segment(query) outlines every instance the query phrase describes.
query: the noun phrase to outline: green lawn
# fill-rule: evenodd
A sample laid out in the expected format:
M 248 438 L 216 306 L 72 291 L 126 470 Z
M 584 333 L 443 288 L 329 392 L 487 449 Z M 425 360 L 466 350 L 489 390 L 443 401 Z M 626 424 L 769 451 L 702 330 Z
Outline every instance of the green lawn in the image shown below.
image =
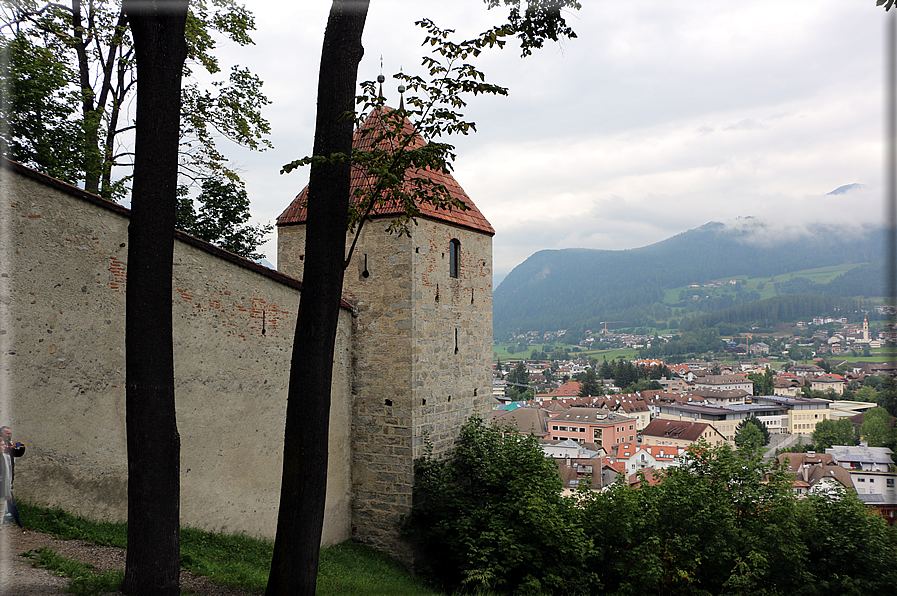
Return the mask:
M 440 596 L 440 592 L 433 590 L 408 573 L 402 565 L 368 546 L 352 542 L 346 542 L 321 550 L 317 587 L 317 594 L 321 596 L 353 595 L 360 596 L 381 596 L 397 594 L 416 596 Z M 181 566 L 196 574 L 206 576 L 218 583 L 239 588 L 264 591 L 267 581 L 273 549 L 273 542 L 237 535 L 216 534 L 189 528 L 181 528 Z M 50 509 L 20 502 L 18 508 L 25 528 L 50 534 L 63 539 L 79 539 L 100 545 L 126 547 L 126 525 L 122 523 L 97 522 L 69 514 L 59 509 Z M 111 578 L 106 574 L 96 574 L 82 564 L 63 559 L 51 551 L 41 550 L 30 555 L 41 565 L 77 579 L 80 583 L 101 585 L 108 592 L 110 580 L 121 582 L 121 575 Z M 100 594 L 97 590 L 76 592 L 86 594 Z
M 897 347 L 888 346 L 872 350 L 870 356 L 853 356 L 849 353 L 837 355 L 833 355 L 827 359 L 836 360 L 845 360 L 849 362 L 889 362 L 897 360 Z

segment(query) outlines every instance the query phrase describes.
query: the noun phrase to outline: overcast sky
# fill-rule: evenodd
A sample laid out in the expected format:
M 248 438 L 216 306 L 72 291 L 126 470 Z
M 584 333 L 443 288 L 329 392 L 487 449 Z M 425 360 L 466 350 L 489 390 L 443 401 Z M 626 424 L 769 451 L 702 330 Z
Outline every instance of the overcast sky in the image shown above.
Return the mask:
M 575 247 L 621 249 L 648 245 L 705 223 L 754 216 L 781 226 L 790 235 L 802 224 L 816 221 L 852 224 L 882 221 L 883 42 L 886 13 L 871 0 L 669 1 L 583 0 L 583 10 L 566 15 L 579 38 L 550 45 L 525 60 L 511 47 L 482 56 L 477 62 L 489 81 L 509 88 L 509 97 L 472 97 L 465 114 L 477 123 L 477 134 L 453 139 L 458 151 L 454 176 L 494 227 L 494 284 L 538 249 Z M 243 170 L 256 221 L 273 222 L 308 181 L 307 169 L 280 176 L 281 165 L 311 153 L 320 50 L 330 3 L 324 0 L 296 2 L 270 1 L 248 3 L 256 18 L 255 47 L 223 46 L 220 51 L 222 64 L 241 64 L 260 75 L 272 104 L 266 108 L 275 149 L 257 154 L 222 147 Z M 383 70 L 388 105 L 399 104 L 393 73 L 421 74 L 422 32 L 413 22 L 425 17 L 468 38 L 500 21 L 501 13 L 486 10 L 482 0 L 372 0 L 364 35 L 365 54 L 358 80 L 374 79 Z M 830 191 L 855 182 L 864 187 L 831 196 Z M 263 249 L 274 264 L 277 247 L 272 239 Z

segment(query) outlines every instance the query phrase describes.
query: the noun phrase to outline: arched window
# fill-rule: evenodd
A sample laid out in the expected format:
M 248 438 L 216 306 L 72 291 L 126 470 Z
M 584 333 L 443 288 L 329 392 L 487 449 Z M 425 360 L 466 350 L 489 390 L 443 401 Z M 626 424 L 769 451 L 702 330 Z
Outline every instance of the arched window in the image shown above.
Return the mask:
M 460 264 L 460 241 L 456 239 L 452 239 L 450 242 L 449 252 L 450 256 L 449 268 L 450 266 L 450 277 L 455 278 L 459 278 Z

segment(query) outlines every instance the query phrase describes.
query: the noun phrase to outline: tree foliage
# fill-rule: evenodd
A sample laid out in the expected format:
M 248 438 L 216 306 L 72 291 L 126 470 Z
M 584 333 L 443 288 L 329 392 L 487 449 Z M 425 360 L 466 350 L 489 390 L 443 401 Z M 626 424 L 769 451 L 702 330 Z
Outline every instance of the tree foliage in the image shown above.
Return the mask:
M 461 430 L 455 449 L 445 458 L 424 457 L 418 462 L 415 484 L 415 506 L 407 526 L 423 559 L 417 569 L 450 593 L 459 587 L 467 591 L 488 590 L 504 593 L 556 593 L 563 590 L 579 593 L 592 582 L 593 573 L 584 566 L 592 541 L 585 532 L 574 500 L 561 497 L 561 484 L 556 465 L 546 458 L 535 436 L 502 431 L 474 416 Z
M 763 374 L 753 373 L 748 373 L 748 379 L 753 382 L 753 396 L 767 396 L 774 395 L 774 373 L 771 368 L 767 368 Z
M 897 578 L 897 569 L 891 564 L 897 554 L 897 533 L 849 492 L 798 500 L 791 490 L 792 476 L 752 453 L 734 451 L 725 445 L 710 449 L 704 442 L 689 448 L 680 466 L 657 473 L 652 483 L 645 477 L 637 488 L 618 481 L 601 493 L 584 490 L 562 498 L 553 465 L 543 457 L 534 436 L 503 434 L 472 419 L 462 432 L 455 451 L 443 458 L 423 457 L 417 469 L 417 497 L 407 529 L 426 555 L 417 567 L 446 591 L 483 589 L 498 594 L 793 594 L 806 595 L 887 592 Z
M 225 181 L 210 177 L 201 182 L 201 191 L 196 200 L 189 195 L 189 189 L 183 185 L 179 187 L 176 226 L 183 231 L 238 255 L 254 260 L 263 259 L 264 255 L 257 252 L 257 247 L 264 242 L 264 236 L 271 232 L 273 225 L 248 225 L 250 200 L 241 182 Z
M 736 430 L 735 443 L 740 447 L 738 436 L 741 431 L 744 430 L 749 426 L 755 426 L 760 435 L 755 435 L 751 433 L 754 436 L 759 436 L 760 443 L 758 447 L 768 445 L 771 439 L 771 435 L 765 423 L 755 416 L 752 415 L 740 422 L 736 427 L 735 432 Z
M 849 446 L 858 444 L 858 437 L 853 425 L 849 419 L 843 418 L 836 421 L 827 419 L 823 420 L 816 424 L 812 437 L 818 451 L 823 452 L 834 445 L 845 445 Z
M 74 0 L 69 4 L 31 0 L 3 0 L 3 27 L 32 48 L 17 54 L 16 73 L 38 72 L 37 85 L 22 77 L 13 88 L 15 98 L 37 91 L 31 106 L 42 105 L 43 112 L 31 109 L 11 121 L 9 150 L 12 158 L 108 198 L 118 199 L 126 195 L 133 165 L 133 116 L 128 109 L 138 86 L 133 38 L 122 3 L 111 0 Z M 271 131 L 268 123 L 261 115 L 261 108 L 269 102 L 261 90 L 261 80 L 246 69 L 236 66 L 206 89 L 190 79 L 194 68 L 200 68 L 213 77 L 222 73 L 214 52 L 218 35 L 242 46 L 253 43 L 249 33 L 255 28 L 251 13 L 233 0 L 191 0 L 186 29 L 188 56 L 183 68 L 182 111 L 180 134 L 180 175 L 195 181 L 212 177 L 234 180 L 239 178 L 216 145 L 216 139 L 224 139 L 260 151 L 271 145 L 264 137 Z M 50 164 L 41 154 L 65 147 Z M 75 133 L 61 146 L 48 145 L 55 139 L 64 139 L 68 133 Z M 121 167 L 125 173 L 117 179 L 113 169 Z
M 759 450 L 763 445 L 763 435 L 757 426 L 750 424 L 740 425 L 733 440 L 739 450 L 745 452 L 754 452 Z
M 6 58 L 0 62 L 0 109 L 5 119 L 5 126 L 0 127 L 0 151 L 10 158 L 61 180 L 76 181 L 81 174 L 79 165 L 83 155 L 83 129 L 75 119 L 78 109 L 78 95 L 68 87 L 72 74 L 66 65 L 56 61 L 51 51 L 33 43 L 29 37 L 20 32 L 9 38 L 0 36 L 0 54 Z
M 590 367 L 584 373 L 583 372 L 577 380 L 581 383 L 578 395 L 582 397 L 600 396 L 605 394 L 603 384 L 598 378 L 596 371 Z
M 866 411 L 863 416 L 863 421 L 859 428 L 859 433 L 860 437 L 865 439 L 867 443 L 870 447 L 885 447 L 893 449 L 897 446 L 897 432 L 893 419 L 885 408 L 879 407 L 875 407 Z

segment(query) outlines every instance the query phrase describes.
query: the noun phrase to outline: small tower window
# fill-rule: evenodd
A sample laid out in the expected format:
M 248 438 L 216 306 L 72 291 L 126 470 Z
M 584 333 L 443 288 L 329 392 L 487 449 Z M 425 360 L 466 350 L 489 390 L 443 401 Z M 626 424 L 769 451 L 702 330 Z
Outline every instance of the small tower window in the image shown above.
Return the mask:
M 449 253 L 450 257 L 449 261 L 450 277 L 455 278 L 459 278 L 460 264 L 460 241 L 456 239 L 452 239 L 450 242 Z

